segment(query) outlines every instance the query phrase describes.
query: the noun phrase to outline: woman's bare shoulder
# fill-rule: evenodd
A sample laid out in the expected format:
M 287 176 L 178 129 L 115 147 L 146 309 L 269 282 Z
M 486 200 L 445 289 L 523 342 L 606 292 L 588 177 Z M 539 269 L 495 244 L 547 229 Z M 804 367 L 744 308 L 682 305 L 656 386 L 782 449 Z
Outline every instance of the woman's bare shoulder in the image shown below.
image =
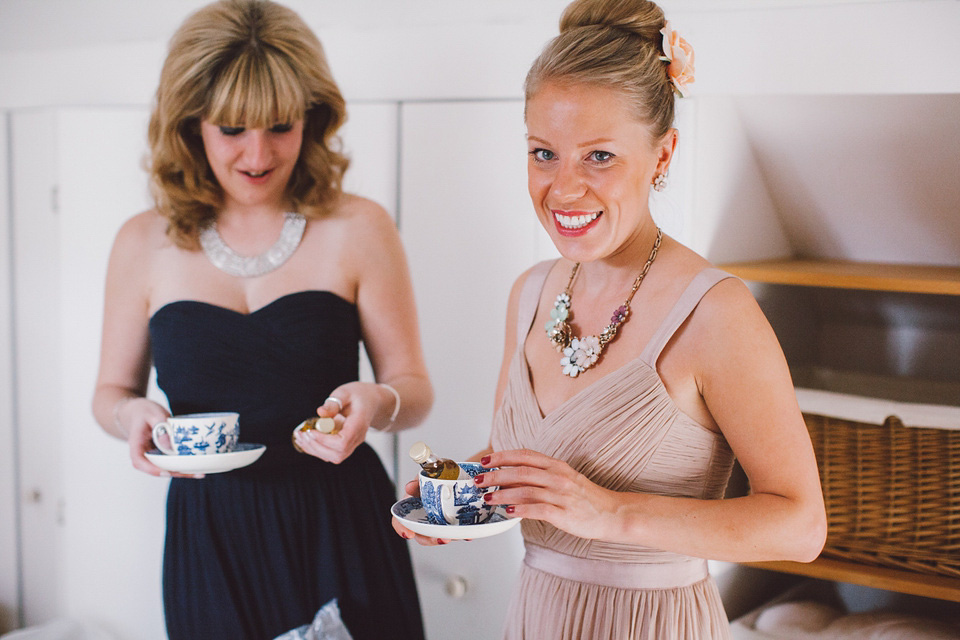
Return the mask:
M 108 291 L 123 291 L 125 296 L 146 296 L 149 289 L 149 284 L 159 265 L 167 263 L 163 258 L 167 250 L 176 247 L 167 234 L 167 220 L 153 209 L 135 215 L 125 221 L 118 230 L 111 253 L 108 271 Z
M 343 192 L 332 207 L 318 221 L 320 226 L 324 227 L 328 237 L 336 237 L 339 244 L 349 240 L 349 245 L 360 252 L 366 251 L 385 242 L 394 242 L 398 234 L 395 221 L 383 206 L 368 198 Z
M 768 321 L 751 291 L 743 281 L 736 277 L 731 276 L 719 280 L 704 293 L 691 314 L 687 323 L 687 333 L 702 339 L 697 344 L 709 345 L 706 350 L 713 352 L 722 357 L 728 357 L 731 350 L 741 350 L 760 341 L 767 341 L 774 337 Z M 705 260 L 701 269 L 691 275 L 691 279 L 705 269 L 717 268 Z M 716 340 L 717 335 L 725 336 L 723 340 Z
M 699 274 L 707 270 L 717 268 L 713 263 L 686 246 L 666 236 L 661 251 L 662 257 L 657 260 L 665 268 L 661 286 L 672 291 L 674 297 L 679 297 Z M 732 277 L 722 280 L 705 294 L 698 308 L 702 305 L 726 307 L 731 304 L 735 306 L 742 304 L 744 294 L 752 301 L 752 296 L 746 286 L 738 278 Z
M 369 198 L 351 193 L 342 193 L 330 212 L 330 217 L 351 222 L 368 222 L 372 219 L 386 220 L 393 223 L 393 219 L 387 211 L 384 206 Z
M 744 330 L 749 333 L 756 330 L 759 325 L 765 324 L 766 320 L 750 290 L 741 280 L 734 276 L 720 280 L 704 293 L 685 323 L 680 333 L 692 338 L 704 338 L 717 335 L 717 331 L 732 332 L 726 334 L 732 336 Z M 663 246 L 662 276 L 656 289 L 663 299 L 671 301 L 667 307 L 681 297 L 698 275 L 709 269 L 716 269 L 715 265 L 692 250 L 673 240 Z
M 125 244 L 132 243 L 144 248 L 151 246 L 157 246 L 168 240 L 167 232 L 168 220 L 155 210 L 151 209 L 134 215 L 124 222 L 117 233 L 117 242 Z
M 146 256 L 166 248 L 174 247 L 173 243 L 167 233 L 168 224 L 166 219 L 155 210 L 148 210 L 132 216 L 123 223 L 116 234 L 113 249 L 115 255 L 128 255 L 132 259 L 141 260 Z
M 572 261 L 562 258 L 550 258 L 536 263 L 521 273 L 514 282 L 513 288 L 518 293 L 530 278 L 536 274 L 544 279 L 541 289 L 554 289 L 561 285 L 553 283 L 561 283 L 565 282 L 573 265 Z

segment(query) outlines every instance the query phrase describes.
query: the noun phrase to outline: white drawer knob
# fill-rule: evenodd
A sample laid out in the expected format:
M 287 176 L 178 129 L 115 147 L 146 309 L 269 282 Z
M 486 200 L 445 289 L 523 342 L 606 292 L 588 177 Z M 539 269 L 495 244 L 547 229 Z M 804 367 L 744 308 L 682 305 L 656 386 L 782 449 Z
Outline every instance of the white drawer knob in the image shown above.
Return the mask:
M 456 575 L 448 578 L 445 585 L 445 589 L 448 595 L 454 598 L 461 598 L 468 592 L 468 581 L 462 576 Z

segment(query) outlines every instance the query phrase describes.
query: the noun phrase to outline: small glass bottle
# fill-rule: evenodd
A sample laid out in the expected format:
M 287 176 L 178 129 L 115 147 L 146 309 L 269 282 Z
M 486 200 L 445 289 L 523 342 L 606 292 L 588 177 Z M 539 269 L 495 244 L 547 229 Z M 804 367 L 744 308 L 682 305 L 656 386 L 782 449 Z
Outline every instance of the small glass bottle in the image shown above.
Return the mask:
M 433 454 L 430 448 L 424 442 L 417 442 L 409 449 L 409 456 L 423 468 L 425 474 L 432 478 L 450 480 L 454 480 L 460 477 L 462 471 L 460 467 L 455 461 L 444 458 L 439 458 Z
M 304 432 L 312 430 L 316 430 L 325 434 L 336 434 L 339 430 L 333 418 L 315 416 L 301 422 L 294 430 L 292 436 L 292 442 L 294 447 L 298 452 L 303 453 L 303 451 L 296 442 L 296 436 L 297 432 Z

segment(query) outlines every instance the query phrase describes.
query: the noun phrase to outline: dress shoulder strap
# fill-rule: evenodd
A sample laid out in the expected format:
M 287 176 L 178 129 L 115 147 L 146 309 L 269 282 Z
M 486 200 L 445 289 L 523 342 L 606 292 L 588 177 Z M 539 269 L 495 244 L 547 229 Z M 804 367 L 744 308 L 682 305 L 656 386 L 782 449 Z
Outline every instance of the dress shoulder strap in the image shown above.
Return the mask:
M 529 272 L 520 294 L 518 309 L 517 343 L 522 346 L 529 331 L 537 312 L 541 295 L 545 281 L 552 267 L 556 264 L 557 260 L 547 260 L 536 264 Z
M 715 285 L 725 279 L 736 276 L 716 268 L 708 267 L 699 272 L 690 282 L 666 316 L 640 355 L 640 359 L 654 367 L 663 349 L 674 334 L 696 308 L 706 293 Z

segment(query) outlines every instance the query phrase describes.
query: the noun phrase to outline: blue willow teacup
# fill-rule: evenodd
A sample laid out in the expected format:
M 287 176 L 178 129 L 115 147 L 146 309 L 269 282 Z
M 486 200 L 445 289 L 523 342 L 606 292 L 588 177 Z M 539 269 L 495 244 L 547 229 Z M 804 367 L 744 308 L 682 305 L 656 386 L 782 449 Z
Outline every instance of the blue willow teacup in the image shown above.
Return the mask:
M 239 414 L 234 412 L 188 414 L 168 417 L 165 421 L 155 424 L 152 433 L 153 442 L 161 452 L 167 455 L 205 455 L 232 452 L 236 447 L 239 435 Z M 161 437 L 164 433 L 168 436 L 170 447 Z
M 483 500 L 483 495 L 496 489 L 492 487 L 486 488 L 478 487 L 473 480 L 475 476 L 490 470 L 475 462 L 457 462 L 466 473 L 456 480 L 447 480 L 431 478 L 422 471 L 419 475 L 420 498 L 429 523 L 441 525 L 467 525 L 480 524 L 486 521 L 493 515 L 496 505 L 490 505 Z

